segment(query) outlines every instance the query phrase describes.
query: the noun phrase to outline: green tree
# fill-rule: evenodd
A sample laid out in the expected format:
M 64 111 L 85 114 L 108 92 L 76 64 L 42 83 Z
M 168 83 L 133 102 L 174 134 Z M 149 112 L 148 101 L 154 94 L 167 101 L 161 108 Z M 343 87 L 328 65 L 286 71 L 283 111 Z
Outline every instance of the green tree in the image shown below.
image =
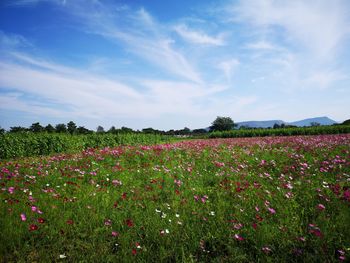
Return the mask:
M 121 127 L 121 132 L 124 133 L 133 133 L 134 132 L 133 129 L 126 127 L 122 126 L 124 127 Z
M 83 126 L 79 126 L 77 129 L 77 133 L 80 134 L 89 134 L 94 132 L 88 129 Z
M 194 134 L 203 134 L 207 133 L 207 130 L 203 129 L 195 129 L 191 132 Z
M 222 117 L 218 116 L 212 123 L 212 124 L 210 127 L 210 131 L 224 131 L 231 130 L 233 129 L 235 125 L 233 120 L 229 117 Z
M 5 133 L 5 129 L 3 129 L 0 125 L 0 134 L 4 134 Z
M 13 126 L 15 127 L 10 127 L 10 133 L 23 132 L 28 130 L 27 128 L 19 126 Z
M 98 126 L 96 130 L 98 134 L 99 133 L 104 133 L 105 132 L 103 127 L 102 126 Z
M 344 125 L 350 125 L 350 119 L 346 120 L 341 124 Z
M 58 124 L 55 126 L 56 132 L 61 133 L 65 133 L 67 132 L 67 128 L 65 124 Z
M 39 124 L 41 123 L 37 122 L 35 123 L 34 123 L 30 126 L 29 130 L 36 133 L 44 131 L 44 127 Z
M 111 126 L 111 128 L 106 132 L 110 133 L 115 134 L 117 133 L 117 128 L 116 130 L 115 126 Z
M 54 133 L 56 131 L 54 127 L 50 124 L 49 124 L 43 129 L 47 132 L 50 133 Z
M 76 124 L 72 121 L 71 121 L 67 123 L 67 129 L 70 134 L 72 134 L 76 133 L 77 129 L 77 128 Z

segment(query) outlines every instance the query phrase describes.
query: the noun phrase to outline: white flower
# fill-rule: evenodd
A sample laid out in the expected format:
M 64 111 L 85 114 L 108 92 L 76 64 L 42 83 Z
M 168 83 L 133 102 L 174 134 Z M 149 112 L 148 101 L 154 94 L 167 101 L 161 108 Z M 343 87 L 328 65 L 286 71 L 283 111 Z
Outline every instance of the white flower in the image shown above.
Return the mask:
M 65 254 L 61 254 L 60 256 L 59 254 L 59 258 L 62 259 L 66 258 L 67 256 Z
M 178 219 L 180 216 L 180 215 L 176 213 L 175 215 Z
M 169 234 L 169 230 L 167 229 L 165 229 L 165 233 L 168 234 Z

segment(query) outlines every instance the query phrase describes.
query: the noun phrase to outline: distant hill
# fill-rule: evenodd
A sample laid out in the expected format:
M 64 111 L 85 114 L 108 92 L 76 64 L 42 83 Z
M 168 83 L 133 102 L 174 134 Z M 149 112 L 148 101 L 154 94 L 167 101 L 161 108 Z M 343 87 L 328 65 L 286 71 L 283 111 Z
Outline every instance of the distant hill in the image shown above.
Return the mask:
M 307 126 L 311 126 L 313 122 L 314 123 L 318 123 L 321 125 L 329 125 L 336 124 L 337 122 L 327 117 L 317 117 L 313 118 L 310 118 L 292 122 L 286 122 L 282 120 L 277 120 L 257 121 L 250 121 L 238 122 L 236 123 L 238 128 L 243 126 L 253 128 L 267 128 L 271 127 L 272 128 L 276 123 L 279 125 L 284 124 L 288 125 L 292 125 L 300 127 Z
M 280 120 L 268 120 L 266 121 L 250 121 L 240 122 L 236 123 L 238 128 L 244 126 L 244 127 L 257 128 L 266 128 L 273 127 L 276 123 L 279 125 L 284 124 L 282 123 L 286 124 L 284 121 Z
M 290 125 L 301 126 L 311 126 L 311 123 L 319 123 L 321 125 L 329 125 L 336 124 L 337 122 L 327 117 L 318 117 L 314 118 L 310 118 L 302 120 L 289 123 Z

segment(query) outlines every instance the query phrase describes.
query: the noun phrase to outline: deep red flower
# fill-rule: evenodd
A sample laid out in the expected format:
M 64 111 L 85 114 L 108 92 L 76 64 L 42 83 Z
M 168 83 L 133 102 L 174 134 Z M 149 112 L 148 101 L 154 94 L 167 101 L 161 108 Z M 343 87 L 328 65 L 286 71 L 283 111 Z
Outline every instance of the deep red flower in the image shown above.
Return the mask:
M 74 220 L 70 219 L 66 221 L 67 224 L 72 225 L 75 223 L 72 221 Z
M 255 216 L 257 220 L 261 222 L 262 220 L 263 222 L 263 218 L 258 214 L 255 215 L 257 216 Z
M 132 249 L 132 254 L 135 255 L 137 254 L 137 250 L 136 249 Z
M 29 227 L 29 231 L 34 231 L 38 229 L 38 226 L 34 224 L 31 224 Z
M 129 227 L 133 227 L 134 225 L 133 221 L 130 219 L 128 219 L 125 221 L 127 226 Z
M 43 224 L 45 221 L 45 219 L 43 218 L 39 218 L 37 219 L 38 223 Z

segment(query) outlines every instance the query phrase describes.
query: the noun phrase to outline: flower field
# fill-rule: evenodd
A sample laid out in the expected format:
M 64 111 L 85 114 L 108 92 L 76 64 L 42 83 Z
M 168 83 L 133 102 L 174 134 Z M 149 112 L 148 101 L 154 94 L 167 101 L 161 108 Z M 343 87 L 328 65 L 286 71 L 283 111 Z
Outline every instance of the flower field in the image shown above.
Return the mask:
M 43 157 L 26 158 L 0 162 L 1 233 L 0 242 L 0 257 L 2 262 L 50 262 L 54 261 L 121 262 L 345 262 L 350 259 L 350 134 L 340 135 L 275 137 L 197 140 L 150 146 L 122 146 L 114 148 L 90 149 L 77 154 L 65 154 Z

